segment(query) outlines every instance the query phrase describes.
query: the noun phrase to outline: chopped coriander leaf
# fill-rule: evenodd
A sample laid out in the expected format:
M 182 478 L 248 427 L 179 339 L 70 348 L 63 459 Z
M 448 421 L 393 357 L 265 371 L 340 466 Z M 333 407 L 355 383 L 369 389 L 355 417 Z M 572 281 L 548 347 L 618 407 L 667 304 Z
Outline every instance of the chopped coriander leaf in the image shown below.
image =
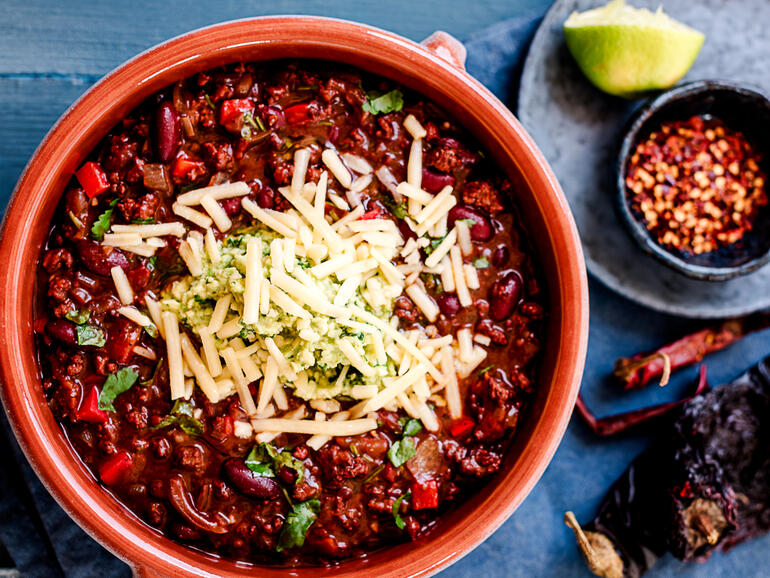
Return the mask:
M 404 202 L 396 203 L 395 199 L 391 196 L 385 195 L 381 200 L 381 201 L 391 213 L 396 217 L 400 219 L 404 219 L 407 214 L 407 204 Z
M 76 332 L 77 344 L 82 345 L 100 347 L 104 346 L 106 342 L 104 335 L 100 328 L 89 325 L 76 325 Z
M 193 415 L 194 409 L 193 405 L 189 402 L 185 401 L 181 399 L 177 399 L 171 409 L 171 414 L 186 415 L 192 417 Z
M 305 478 L 304 463 L 293 457 L 289 451 L 278 451 L 273 445 L 266 443 L 261 443 L 252 449 L 246 459 L 246 465 L 254 472 L 266 477 L 272 477 L 284 467 L 294 470 L 297 475 L 297 480 L 300 484 Z M 271 475 L 265 474 L 269 470 Z
M 280 552 L 284 550 L 296 547 L 300 547 L 304 544 L 307 533 L 310 527 L 317 519 L 321 507 L 320 500 L 316 499 L 312 499 L 304 502 L 294 504 L 285 521 L 276 550 Z
M 71 310 L 65 314 L 65 318 L 79 325 L 83 325 L 89 320 L 90 316 L 90 311 L 86 309 L 84 310 Z
M 144 327 L 144 329 L 148 335 L 152 338 L 156 338 L 158 334 L 158 331 L 156 326 L 152 323 Z
M 473 261 L 473 264 L 476 269 L 485 269 L 489 267 L 490 263 L 488 259 L 484 257 L 479 257 Z
M 157 262 L 158 258 L 157 255 L 154 255 L 150 256 L 147 263 L 148 267 L 148 269 L 153 270 L 157 269 Z
M 382 113 L 383 114 L 402 110 L 404 104 L 403 95 L 400 90 L 395 89 L 383 94 L 376 91 L 371 91 L 367 93 L 367 99 L 362 106 L 363 110 L 371 114 L 376 115 Z
M 178 427 L 185 433 L 191 436 L 197 436 L 202 434 L 204 430 L 202 423 L 193 417 L 194 408 L 189 402 L 181 400 L 177 400 L 171 410 L 170 414 L 163 419 L 160 423 L 152 427 L 153 430 L 174 426 Z
M 394 467 L 400 467 L 416 454 L 416 445 L 414 437 L 405 437 L 392 444 L 387 453 L 387 455 Z
M 404 424 L 402 434 L 404 437 L 409 436 L 414 436 L 418 434 L 423 428 L 421 421 L 418 419 L 410 419 Z
M 254 473 L 261 477 L 275 477 L 275 475 L 270 464 L 263 463 L 262 459 L 257 450 L 258 446 L 254 446 L 244 461 L 245 465 Z
M 105 411 L 116 411 L 113 403 L 116 397 L 127 391 L 134 385 L 138 378 L 138 374 L 131 368 L 123 368 L 117 372 L 108 376 L 105 381 L 98 399 L 98 409 Z
M 443 237 L 432 239 L 429 245 L 424 248 L 425 253 L 429 255 L 442 243 L 446 236 L 443 236 Z
M 405 523 L 400 514 L 400 507 L 402 502 L 407 499 L 411 496 L 411 492 L 407 492 L 398 498 L 394 503 L 392 507 L 392 512 L 396 526 L 400 529 L 402 529 L 405 527 Z
M 91 235 L 94 239 L 101 240 L 110 227 L 113 209 L 111 208 L 104 211 L 97 219 L 92 226 L 91 231 Z
M 131 224 L 153 224 L 155 223 L 155 219 L 151 218 L 144 218 L 140 219 L 135 219 L 131 221 Z
M 191 436 L 197 436 L 203 434 L 203 426 L 200 421 L 192 417 L 185 415 L 168 415 L 157 425 L 152 427 L 152 429 L 160 429 L 165 427 L 176 426 L 180 428 L 185 433 Z

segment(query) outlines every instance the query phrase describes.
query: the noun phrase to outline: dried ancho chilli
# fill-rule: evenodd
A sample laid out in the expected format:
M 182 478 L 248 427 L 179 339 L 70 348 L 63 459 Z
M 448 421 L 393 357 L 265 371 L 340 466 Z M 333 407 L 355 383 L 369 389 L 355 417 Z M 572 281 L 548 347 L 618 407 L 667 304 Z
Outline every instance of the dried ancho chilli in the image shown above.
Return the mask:
M 764 440 L 766 436 L 763 426 L 770 417 L 770 356 L 727 385 L 695 397 L 683 406 L 680 414 L 654 445 L 635 459 L 626 471 L 610 488 L 596 517 L 581 528 L 569 512 L 564 520 L 576 532 L 580 549 L 594 574 L 608 578 L 637 577 L 653 566 L 658 558 L 667 552 L 684 561 L 705 560 L 715 551 L 725 551 L 741 542 L 764 533 L 770 528 L 770 447 Z

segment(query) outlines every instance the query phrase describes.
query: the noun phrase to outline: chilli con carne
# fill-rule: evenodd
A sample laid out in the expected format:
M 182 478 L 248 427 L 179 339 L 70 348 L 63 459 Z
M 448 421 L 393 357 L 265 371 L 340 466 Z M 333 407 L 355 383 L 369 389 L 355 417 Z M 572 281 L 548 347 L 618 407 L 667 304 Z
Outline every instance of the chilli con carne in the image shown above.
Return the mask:
M 543 340 L 543 297 L 524 232 L 509 201 L 513 188 L 472 140 L 434 105 L 392 83 L 351 70 L 293 62 L 268 65 L 244 63 L 199 74 L 154 95 L 116 125 L 75 174 L 64 195 L 39 263 L 36 328 L 43 383 L 51 408 L 83 461 L 123 504 L 171 539 L 235 560 L 281 565 L 328 564 L 426 534 L 445 510 L 500 468 L 504 452 L 534 386 L 533 361 Z

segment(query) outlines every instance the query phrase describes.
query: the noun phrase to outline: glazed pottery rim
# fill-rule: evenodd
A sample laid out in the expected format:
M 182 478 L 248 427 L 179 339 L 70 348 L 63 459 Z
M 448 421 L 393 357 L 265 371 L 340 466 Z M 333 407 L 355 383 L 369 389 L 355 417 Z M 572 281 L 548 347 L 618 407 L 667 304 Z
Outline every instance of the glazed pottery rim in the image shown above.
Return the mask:
M 63 114 L 38 147 L 21 176 L 4 217 L 0 249 L 0 260 L 7 268 L 0 306 L 1 397 L 15 434 L 30 463 L 51 494 L 81 527 L 142 575 L 235 575 L 253 567 L 265 576 L 361 576 L 376 569 L 384 576 L 423 576 L 433 574 L 463 556 L 494 532 L 514 511 L 543 474 L 565 432 L 579 388 L 587 349 L 588 297 L 586 270 L 577 231 L 562 190 L 544 158 L 510 111 L 476 80 L 416 43 L 377 28 L 338 19 L 303 16 L 272 16 L 229 21 L 188 32 L 139 54 L 100 79 Z M 45 211 L 53 212 L 69 175 L 118 117 L 128 112 L 144 98 L 180 78 L 222 63 L 240 60 L 248 52 L 266 53 L 265 61 L 286 58 L 318 58 L 365 68 L 360 62 L 384 67 L 389 73 L 420 82 L 469 115 L 478 117 L 479 127 L 467 127 L 474 136 L 483 131 L 490 138 L 499 128 L 499 155 L 521 172 L 547 235 L 555 269 L 549 285 L 560 308 L 557 340 L 561 347 L 553 353 L 553 372 L 540 414 L 532 417 L 534 424 L 517 457 L 516 467 L 499 472 L 488 494 L 471 511 L 484 514 L 482 524 L 451 525 L 440 542 L 431 537 L 406 549 L 396 545 L 385 550 L 395 555 L 352 560 L 332 569 L 257 566 L 220 559 L 169 540 L 143 522 L 95 482 L 59 430 L 53 428 L 38 375 L 32 324 L 32 304 L 23 300 L 36 275 L 29 261 L 37 262 L 41 243 L 30 239 L 44 239 Z M 88 108 L 109 95 L 115 100 L 103 109 Z M 308 56 L 308 51 L 326 49 L 324 56 Z M 473 105 L 488 114 L 482 123 Z M 451 93 L 440 85 L 451 84 Z M 473 520 L 468 512 L 462 520 Z
M 642 250 L 670 268 L 692 279 L 707 281 L 724 281 L 751 273 L 762 267 L 770 262 L 770 246 L 762 253 L 739 265 L 714 267 L 695 264 L 665 248 L 654 240 L 651 234 L 638 216 L 632 211 L 626 189 L 625 180 L 628 161 L 640 137 L 647 132 L 658 113 L 690 97 L 706 98 L 716 93 L 739 95 L 762 103 L 770 109 L 770 96 L 762 89 L 751 84 L 717 80 L 697 80 L 680 85 L 665 91 L 644 104 L 632 115 L 623 134 L 616 162 L 616 203 L 621 219 L 628 233 Z

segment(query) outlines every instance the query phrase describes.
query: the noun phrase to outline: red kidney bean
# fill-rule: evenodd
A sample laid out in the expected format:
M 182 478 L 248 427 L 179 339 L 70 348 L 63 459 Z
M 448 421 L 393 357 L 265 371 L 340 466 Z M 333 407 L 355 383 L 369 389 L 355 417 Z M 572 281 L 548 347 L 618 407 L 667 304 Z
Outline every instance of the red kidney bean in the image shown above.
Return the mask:
M 274 201 L 276 193 L 272 188 L 266 185 L 262 185 L 256 197 L 256 201 L 260 208 L 267 209 L 272 209 L 274 206 Z
M 496 321 L 502 321 L 511 316 L 520 300 L 522 291 L 522 277 L 515 271 L 508 271 L 491 286 L 489 292 L 490 310 L 489 308 L 490 317 Z
M 180 128 L 178 115 L 173 105 L 170 101 L 163 101 L 159 106 L 156 114 L 155 133 L 155 141 L 158 157 L 161 162 L 166 163 L 170 162 L 175 156 L 180 143 Z
M 459 300 L 455 294 L 444 292 L 439 295 L 436 298 L 437 303 L 441 312 L 448 317 L 450 317 L 456 314 L 460 311 L 461 307 Z
M 67 345 L 76 345 L 77 341 L 75 333 L 75 326 L 72 322 L 64 320 L 50 320 L 46 326 L 46 330 L 49 336 Z
M 237 198 L 225 199 L 219 202 L 227 214 L 231 217 L 235 216 L 240 212 L 241 206 L 241 198 Z
M 480 210 L 466 205 L 458 205 L 451 209 L 448 216 L 448 224 L 450 228 L 454 226 L 455 222 L 459 220 L 469 219 L 474 221 L 474 224 L 470 225 L 470 235 L 473 240 L 482 242 L 491 239 L 493 232 L 489 220 L 484 216 Z
M 120 250 L 102 247 L 99 243 L 91 241 L 83 240 L 78 242 L 76 248 L 81 261 L 85 267 L 94 273 L 105 276 L 110 275 L 110 270 L 115 266 L 119 266 L 126 272 L 129 268 L 129 262 L 127 257 Z
M 259 110 L 259 114 L 266 128 L 271 129 L 279 129 L 286 125 L 286 119 L 283 111 L 278 105 L 267 105 L 269 106 L 260 105 Z
M 248 468 L 243 461 L 237 458 L 232 458 L 225 461 L 223 465 L 223 470 L 226 477 L 234 487 L 244 494 L 251 497 L 265 499 L 273 499 L 278 497 L 281 493 L 280 487 L 278 483 L 274 478 L 270 478 L 257 475 Z
M 428 168 L 423 168 L 422 175 L 422 188 L 426 191 L 435 194 L 437 193 L 446 186 L 454 186 L 455 178 L 453 175 L 444 173 L 439 173 Z
M 281 467 L 278 473 L 278 476 L 284 484 L 290 485 L 294 483 L 297 479 L 298 475 L 296 471 L 287 467 Z
M 504 245 L 500 245 L 494 250 L 492 257 L 492 264 L 496 267 L 501 267 L 507 264 L 509 260 L 510 256 L 509 249 Z

